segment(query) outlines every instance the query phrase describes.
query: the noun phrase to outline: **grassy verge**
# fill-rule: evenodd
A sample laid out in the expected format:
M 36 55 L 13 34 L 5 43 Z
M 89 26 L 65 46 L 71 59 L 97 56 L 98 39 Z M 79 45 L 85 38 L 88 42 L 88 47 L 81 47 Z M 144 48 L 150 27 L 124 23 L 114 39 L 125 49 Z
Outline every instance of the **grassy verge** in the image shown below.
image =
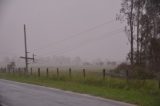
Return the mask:
M 0 73 L 0 78 L 22 82 L 35 84 L 45 86 L 57 88 L 65 90 L 69 90 L 71 91 L 89 94 L 106 98 L 108 98 L 125 102 L 136 104 L 140 106 L 160 106 L 160 90 L 158 90 L 156 81 L 150 80 L 146 81 L 146 82 L 142 82 L 138 80 L 130 81 L 127 85 L 126 82 L 124 79 L 116 78 L 110 78 L 108 77 L 105 81 L 101 79 L 91 78 L 92 77 L 84 79 L 80 77 L 71 78 L 64 76 L 62 76 L 58 78 L 55 76 L 51 76 L 48 78 L 44 76 L 38 77 L 34 75 L 30 76 L 28 76 L 16 74 Z M 143 83 L 143 86 L 141 86 L 142 84 Z

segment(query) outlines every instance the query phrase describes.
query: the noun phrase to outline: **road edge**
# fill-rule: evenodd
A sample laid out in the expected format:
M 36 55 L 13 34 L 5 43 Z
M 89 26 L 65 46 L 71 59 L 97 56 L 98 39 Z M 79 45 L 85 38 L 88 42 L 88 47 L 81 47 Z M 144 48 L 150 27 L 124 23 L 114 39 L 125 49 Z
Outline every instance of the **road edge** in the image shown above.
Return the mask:
M 126 106 L 136 106 L 138 105 L 128 103 L 115 100 L 105 98 L 97 96 L 95 96 L 88 94 L 80 93 L 67 90 L 58 89 L 58 88 L 49 87 L 41 85 L 28 83 L 13 81 L 14 80 L 0 79 L 2 81 L 8 82 L 13 84 L 14 83 L 18 84 L 19 85 L 23 85 L 27 86 L 38 87 L 44 89 L 46 89 L 54 91 L 62 92 L 66 94 L 75 95 L 85 97 L 92 99 L 96 99 L 101 101 L 110 102 L 123 105 Z

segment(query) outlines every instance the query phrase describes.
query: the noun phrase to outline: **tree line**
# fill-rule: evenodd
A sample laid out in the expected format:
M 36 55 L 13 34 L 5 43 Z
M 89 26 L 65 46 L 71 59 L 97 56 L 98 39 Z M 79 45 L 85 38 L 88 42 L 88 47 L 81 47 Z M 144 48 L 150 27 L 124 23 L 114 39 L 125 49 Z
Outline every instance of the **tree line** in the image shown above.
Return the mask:
M 121 21 L 126 22 L 125 31 L 127 35 L 128 39 L 130 43 L 130 51 L 127 56 L 130 61 L 130 63 L 132 67 L 135 66 L 144 67 L 142 68 L 148 69 L 154 73 L 160 73 L 160 0 L 123 0 L 121 6 L 120 13 L 117 17 L 117 19 Z

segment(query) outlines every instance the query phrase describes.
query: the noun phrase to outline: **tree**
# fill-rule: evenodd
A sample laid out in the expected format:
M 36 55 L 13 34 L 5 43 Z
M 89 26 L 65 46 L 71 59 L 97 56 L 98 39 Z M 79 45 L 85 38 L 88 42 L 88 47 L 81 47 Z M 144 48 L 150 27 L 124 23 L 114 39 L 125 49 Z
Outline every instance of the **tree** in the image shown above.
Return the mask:
M 160 68 L 156 68 L 160 65 L 159 59 L 160 57 L 159 53 L 160 54 L 159 50 L 160 48 L 159 44 L 160 40 L 160 0 L 123 0 L 122 5 L 120 12 L 124 17 L 121 17 L 126 20 L 127 24 L 125 28 L 125 30 L 129 36 L 130 46 L 131 44 L 131 50 L 129 54 L 129 58 L 131 63 L 131 65 L 138 65 L 142 66 L 146 68 L 149 68 L 153 70 L 156 70 L 155 73 L 158 72 L 156 71 L 160 72 Z
M 134 61 L 133 63 L 133 58 L 134 46 L 133 48 L 134 39 L 133 35 L 134 31 L 134 12 L 133 14 L 134 10 L 134 0 L 124 0 L 122 4 L 122 7 L 120 11 L 122 15 L 123 14 L 127 21 L 127 25 L 129 26 L 126 26 L 125 31 L 128 33 L 129 37 L 130 47 L 131 45 L 130 49 L 131 49 L 129 57 L 130 61 L 130 62 L 133 66 Z
M 7 64 L 7 68 L 9 71 L 13 71 L 14 70 L 16 66 L 15 62 L 9 62 L 11 63 Z

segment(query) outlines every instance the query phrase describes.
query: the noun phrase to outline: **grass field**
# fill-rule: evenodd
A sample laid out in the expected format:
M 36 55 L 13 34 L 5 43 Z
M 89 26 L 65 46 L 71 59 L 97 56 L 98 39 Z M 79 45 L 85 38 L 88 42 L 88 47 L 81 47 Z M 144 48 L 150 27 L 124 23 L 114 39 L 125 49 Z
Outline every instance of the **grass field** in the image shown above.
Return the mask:
M 139 105 L 140 106 L 160 106 L 160 91 L 158 88 L 158 84 L 156 80 L 148 80 L 144 81 L 140 80 L 129 80 L 129 82 L 126 81 L 126 79 L 106 76 L 104 80 L 101 72 L 86 72 L 85 78 L 83 74 L 83 73 L 79 71 L 73 72 L 72 71 L 71 76 L 68 71 L 60 71 L 58 77 L 56 71 L 52 72 L 49 72 L 49 76 L 47 78 L 46 76 L 46 72 L 44 71 L 40 73 L 40 77 L 38 77 L 38 73 L 34 71 L 33 73 L 32 71 L 32 75 L 25 75 L 22 73 L 0 73 L 0 78 L 22 82 L 35 84 L 45 86 L 57 88 L 61 89 L 66 90 L 93 95 L 111 99 L 122 101 Z

